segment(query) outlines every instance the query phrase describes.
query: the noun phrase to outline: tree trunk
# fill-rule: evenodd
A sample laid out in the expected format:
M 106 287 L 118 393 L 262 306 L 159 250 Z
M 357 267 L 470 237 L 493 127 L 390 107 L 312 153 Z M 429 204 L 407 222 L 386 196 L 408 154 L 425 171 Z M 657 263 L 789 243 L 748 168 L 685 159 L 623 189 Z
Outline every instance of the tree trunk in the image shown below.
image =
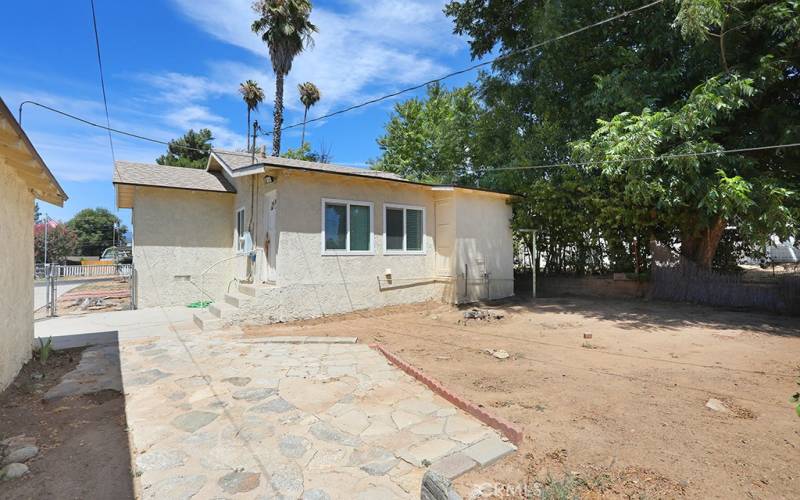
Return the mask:
M 712 264 L 713 259 L 727 223 L 723 218 L 718 217 L 711 226 L 702 230 L 698 234 L 688 235 L 685 232 L 681 242 L 681 255 L 685 257 L 704 269 L 710 269 Z
M 278 73 L 276 76 L 276 89 L 273 116 L 274 116 L 273 135 L 273 156 L 280 156 L 283 103 L 284 85 L 284 79 L 285 75 Z
M 305 143 L 304 140 L 306 125 L 308 107 L 305 107 L 304 114 L 304 118 L 302 131 L 301 140 L 301 150 Z
M 250 109 L 248 105 L 247 114 L 247 128 L 246 132 L 247 144 L 247 151 L 250 152 Z

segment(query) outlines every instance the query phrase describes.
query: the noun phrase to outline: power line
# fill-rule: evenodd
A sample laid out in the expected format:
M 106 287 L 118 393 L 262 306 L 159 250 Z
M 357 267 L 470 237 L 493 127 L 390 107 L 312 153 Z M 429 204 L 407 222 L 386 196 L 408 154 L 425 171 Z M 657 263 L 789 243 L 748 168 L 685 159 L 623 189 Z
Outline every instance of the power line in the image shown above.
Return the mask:
M 528 170 L 570 167 L 576 167 L 616 163 L 663 160 L 683 158 L 709 156 L 778 149 L 800 147 L 800 143 L 789 143 L 783 144 L 742 148 L 717 150 L 686 153 L 665 154 L 657 156 L 596 160 L 581 162 L 569 162 L 527 166 L 495 167 L 479 170 L 481 172 Z M 441 170 L 437 171 L 427 171 L 431 173 L 441 173 L 450 172 L 450 170 Z
M 99 69 L 101 86 L 108 132 L 109 141 L 112 158 L 112 162 L 116 164 L 115 153 L 111 131 L 109 114 L 106 91 L 104 80 L 104 75 L 102 63 L 99 37 L 96 16 L 94 0 L 90 0 L 91 5 L 93 26 L 96 45 L 96 50 Z
M 556 168 L 585 166 L 632 161 L 652 161 L 668 159 L 709 156 L 779 149 L 800 147 L 800 143 L 781 144 L 732 149 L 671 154 L 657 156 L 588 161 L 584 162 L 568 162 L 529 166 L 507 167 L 493 167 L 482 170 L 484 172 Z M 34 105 L 93 127 L 98 128 L 129 137 L 154 143 L 208 154 L 207 150 L 176 144 L 113 128 L 105 126 L 32 100 L 26 100 L 19 105 L 19 122 L 22 123 L 22 113 L 23 105 L 28 104 Z M 250 153 L 224 151 L 225 154 L 250 158 Z M 441 173 L 446 171 L 430 171 L 434 173 Z M 210 152 L 217 152 L 211 148 Z
M 372 99 L 317 117 L 283 127 L 281 131 L 302 126 L 305 123 L 310 123 L 322 120 L 345 113 L 413 91 L 417 90 L 442 81 L 515 56 L 529 52 L 546 45 L 611 22 L 634 13 L 647 9 L 663 2 L 663 0 L 656 0 L 647 4 L 621 13 L 600 21 L 593 23 L 524 48 L 519 50 L 510 52 L 489 60 L 478 63 L 457 71 L 452 72 L 437 78 Z M 271 135 L 273 131 L 266 131 L 261 135 L 266 136 Z

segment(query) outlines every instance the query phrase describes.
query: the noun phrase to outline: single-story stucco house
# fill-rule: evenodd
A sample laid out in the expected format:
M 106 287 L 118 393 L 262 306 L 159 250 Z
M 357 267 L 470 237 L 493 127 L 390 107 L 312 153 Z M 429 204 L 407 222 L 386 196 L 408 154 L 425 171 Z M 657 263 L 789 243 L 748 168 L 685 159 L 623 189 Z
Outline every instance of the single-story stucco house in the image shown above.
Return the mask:
M 387 172 L 244 153 L 213 151 L 204 170 L 118 161 L 113 180 L 118 208 L 132 208 L 133 250 L 138 306 L 184 305 L 201 300 L 214 300 L 214 305 L 196 315 L 196 322 L 205 328 L 235 323 L 265 323 L 315 317 L 389 305 L 438 300 L 454 303 L 505 297 L 513 295 L 513 249 L 511 225 L 513 195 L 478 189 L 412 182 Z
M 22 366 L 31 356 L 34 336 L 33 321 L 34 231 L 34 208 L 36 198 L 60 206 L 68 199 L 66 195 L 4 102 L 0 99 L 0 180 L 0 391 L 7 387 Z

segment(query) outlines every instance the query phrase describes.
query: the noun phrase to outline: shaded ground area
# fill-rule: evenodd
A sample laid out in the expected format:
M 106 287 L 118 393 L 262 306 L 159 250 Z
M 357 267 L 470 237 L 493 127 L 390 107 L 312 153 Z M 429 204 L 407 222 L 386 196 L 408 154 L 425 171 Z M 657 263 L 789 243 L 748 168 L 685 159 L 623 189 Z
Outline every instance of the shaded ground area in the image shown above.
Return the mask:
M 133 498 L 133 491 L 123 397 L 118 391 L 103 389 L 107 385 L 100 385 L 82 395 L 67 395 L 78 391 L 64 390 L 63 379 L 70 380 L 69 372 L 74 374 L 84 353 L 83 349 L 70 349 L 55 352 L 43 367 L 36 359 L 25 365 L 11 386 L 0 395 L 0 440 L 21 435 L 34 439 L 39 449 L 38 455 L 25 463 L 31 470 L 21 478 L 0 482 L 0 497 L 19 499 L 60 498 L 68 499 L 91 498 L 109 498 L 120 499 Z M 111 362 L 100 364 L 104 373 L 120 373 L 111 356 Z M 87 380 L 98 378 L 85 363 L 81 378 Z M 116 351 L 116 345 L 106 348 Z
M 473 401 L 524 427 L 526 437 L 519 452 L 489 467 L 458 478 L 457 486 L 465 496 L 478 487 L 488 494 L 519 496 L 544 491 L 579 492 L 588 497 L 793 497 L 800 488 L 800 424 L 788 401 L 800 369 L 800 332 L 796 319 L 729 311 L 670 303 L 550 299 L 532 303 L 512 302 L 492 306 L 505 317 L 498 320 L 465 320 L 463 311 L 435 304 L 373 311 L 292 324 L 245 328 L 244 338 L 290 335 L 357 335 L 361 342 L 379 342 Z M 722 402 L 722 412 L 705 406 L 711 398 Z M 506 350 L 508 359 L 497 359 L 491 351 Z

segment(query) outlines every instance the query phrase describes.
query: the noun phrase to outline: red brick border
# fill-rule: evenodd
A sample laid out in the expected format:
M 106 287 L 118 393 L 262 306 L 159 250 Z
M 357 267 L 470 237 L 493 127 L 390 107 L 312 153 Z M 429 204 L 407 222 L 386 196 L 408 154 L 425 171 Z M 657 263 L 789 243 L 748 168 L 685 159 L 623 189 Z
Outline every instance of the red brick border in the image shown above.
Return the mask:
M 459 408 L 470 414 L 485 424 L 494 428 L 501 432 L 515 445 L 519 446 L 523 439 L 523 433 L 521 429 L 511 422 L 491 414 L 474 403 L 465 399 L 449 389 L 437 380 L 425 374 L 420 370 L 379 344 L 371 344 L 370 347 L 380 352 L 393 364 L 428 387 L 433 391 Z

